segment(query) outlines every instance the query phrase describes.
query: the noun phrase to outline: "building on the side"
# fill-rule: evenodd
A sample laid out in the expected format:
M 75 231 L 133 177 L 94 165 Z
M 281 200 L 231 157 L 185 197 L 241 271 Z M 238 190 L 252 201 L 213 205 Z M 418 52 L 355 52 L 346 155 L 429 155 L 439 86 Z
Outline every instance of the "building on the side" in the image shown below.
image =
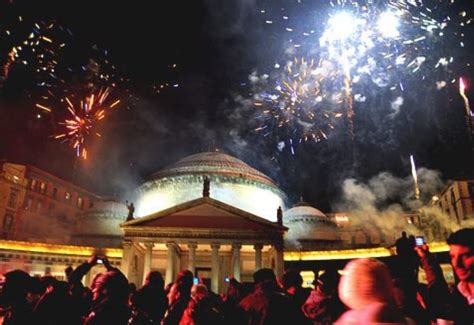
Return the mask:
M 470 221 L 474 220 L 474 180 L 450 180 L 440 193 L 432 198 L 430 204 L 437 207 L 452 220 L 461 225 Z
M 95 202 L 100 201 L 100 197 L 70 182 L 64 180 L 40 169 L 30 165 L 18 164 L 0 160 L 0 217 L 1 237 L 5 239 L 49 243 L 68 244 L 76 226 L 81 219 L 80 215 L 90 208 L 94 206 Z

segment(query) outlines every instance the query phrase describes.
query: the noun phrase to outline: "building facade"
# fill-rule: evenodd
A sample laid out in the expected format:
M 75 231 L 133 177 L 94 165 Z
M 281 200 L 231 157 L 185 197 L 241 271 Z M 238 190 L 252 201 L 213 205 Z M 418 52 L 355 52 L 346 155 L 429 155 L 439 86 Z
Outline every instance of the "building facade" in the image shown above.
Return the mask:
M 0 222 L 2 238 L 15 240 L 26 241 L 48 242 L 62 244 L 70 243 L 70 237 L 76 225 L 80 219 L 79 215 L 93 206 L 100 198 L 96 195 L 82 188 L 33 166 L 19 164 L 3 161 L 0 166 Z

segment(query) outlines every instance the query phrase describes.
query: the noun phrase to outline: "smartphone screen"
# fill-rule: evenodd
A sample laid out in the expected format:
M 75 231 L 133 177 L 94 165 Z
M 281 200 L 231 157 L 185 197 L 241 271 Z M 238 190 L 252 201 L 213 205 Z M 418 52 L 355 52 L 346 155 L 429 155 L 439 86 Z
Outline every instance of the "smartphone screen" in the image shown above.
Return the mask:
M 198 277 L 194 277 L 193 280 L 193 284 L 195 285 L 199 284 L 199 278 Z
M 101 259 L 97 259 L 97 263 L 99 264 L 103 264 L 103 260 Z
M 417 236 L 415 239 L 416 246 L 422 246 L 424 243 L 424 237 L 422 236 Z

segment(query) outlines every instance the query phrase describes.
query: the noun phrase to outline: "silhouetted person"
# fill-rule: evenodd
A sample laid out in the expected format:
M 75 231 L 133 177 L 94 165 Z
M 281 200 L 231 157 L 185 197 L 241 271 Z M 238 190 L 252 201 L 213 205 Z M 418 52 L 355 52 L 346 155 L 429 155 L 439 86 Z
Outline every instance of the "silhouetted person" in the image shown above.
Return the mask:
M 239 310 L 238 305 L 241 300 L 245 295 L 243 285 L 234 278 L 230 276 L 229 280 L 228 285 L 226 292 L 222 297 L 222 304 L 221 308 L 224 316 L 224 324 L 238 324 L 238 317 L 237 317 Z
M 256 325 L 271 324 L 290 324 L 299 318 L 299 311 L 295 308 L 287 294 L 278 286 L 274 272 L 270 269 L 263 268 L 254 273 L 254 278 L 255 286 L 254 291 L 242 300 L 239 305 L 242 310 L 240 324 Z
M 215 300 L 210 295 L 205 284 L 195 284 L 191 290 L 191 299 L 188 304 L 178 325 L 213 325 L 222 324 L 223 316 Z
M 61 281 L 57 281 L 53 277 L 54 281 L 48 281 L 48 283 L 45 291 L 37 303 L 34 309 L 34 318 L 36 324 L 49 325 L 63 324 L 74 325 L 78 325 L 82 324 L 82 315 L 75 312 L 75 303 L 69 293 L 69 287 L 68 283 Z
M 92 287 L 93 299 L 93 304 L 90 312 L 83 323 L 86 325 L 100 325 L 104 324 L 127 325 L 130 317 L 130 311 L 128 305 L 129 288 L 127 279 L 122 273 L 117 270 L 112 270 L 98 275 L 95 279 Z
M 193 273 L 187 270 L 185 270 L 178 273 L 175 283 L 171 286 L 170 291 L 168 295 L 168 299 L 169 305 L 162 322 L 163 325 L 173 325 L 178 324 L 181 319 L 185 309 L 186 309 L 191 298 L 190 295 L 191 288 L 193 284 Z
M 152 271 L 147 276 L 144 286 L 131 295 L 131 302 L 133 311 L 133 315 L 129 324 L 160 324 L 168 305 L 166 294 L 164 288 L 164 282 L 161 273 L 157 271 Z
M 311 320 L 315 324 L 331 324 L 345 311 L 345 307 L 339 298 L 337 290 L 339 282 L 339 275 L 337 270 L 327 270 L 322 275 L 318 276 L 315 282 L 315 289 L 313 290 L 303 306 L 302 309 L 306 317 Z
M 294 269 L 286 270 L 281 280 L 283 288 L 285 292 L 289 297 L 291 302 L 296 310 L 300 311 L 302 307 L 309 295 L 311 291 L 309 288 L 302 288 L 303 279 L 299 271 Z M 307 324 L 309 323 L 302 312 L 298 313 L 299 318 L 294 320 L 298 324 Z
M 26 272 L 19 270 L 14 270 L 4 274 L 5 281 L 0 296 L 0 304 L 3 309 L 4 318 L 3 323 L 5 325 L 21 325 L 32 324 L 33 318 L 32 307 L 27 300 L 27 296 L 31 289 L 31 284 L 32 284 L 30 276 Z
M 397 255 L 401 258 L 406 259 L 411 254 L 410 250 L 412 246 L 406 232 L 404 230 L 401 234 L 401 237 L 397 239 L 395 243 Z

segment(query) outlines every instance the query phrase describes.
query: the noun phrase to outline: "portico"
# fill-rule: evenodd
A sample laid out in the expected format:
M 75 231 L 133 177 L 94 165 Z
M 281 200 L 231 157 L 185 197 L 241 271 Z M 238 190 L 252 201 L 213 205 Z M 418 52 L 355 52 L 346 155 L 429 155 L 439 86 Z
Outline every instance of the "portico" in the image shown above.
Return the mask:
M 177 273 L 181 270 L 188 269 L 203 280 L 214 292 L 221 293 L 224 289 L 224 278 L 231 275 L 240 281 L 252 281 L 252 276 L 255 270 L 265 267 L 274 268 L 278 276 L 283 270 L 283 235 L 286 228 L 277 222 L 272 222 L 209 197 L 202 197 L 153 214 L 142 218 L 125 222 L 121 226 L 124 232 L 122 270 L 130 281 L 138 285 L 142 283 L 147 272 L 156 270 L 162 272 L 166 284 L 173 282 Z

